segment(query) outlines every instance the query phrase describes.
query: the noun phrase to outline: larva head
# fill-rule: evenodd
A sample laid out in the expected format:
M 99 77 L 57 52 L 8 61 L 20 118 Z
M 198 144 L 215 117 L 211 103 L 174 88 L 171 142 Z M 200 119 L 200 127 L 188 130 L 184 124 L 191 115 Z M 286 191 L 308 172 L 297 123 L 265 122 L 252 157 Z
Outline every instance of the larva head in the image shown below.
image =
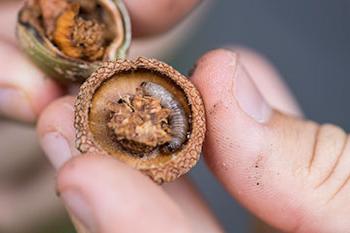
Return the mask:
M 16 27 L 17 31 L 17 37 L 21 46 L 30 59 L 50 77 L 54 78 L 63 83 L 72 82 L 82 82 L 105 60 L 112 60 L 125 57 L 131 40 L 131 32 L 129 16 L 122 0 L 27 0 L 18 15 L 18 19 Z
M 139 58 L 135 61 L 125 60 L 118 60 L 114 62 L 106 62 L 99 68 L 92 75 L 82 86 L 76 101 L 75 126 L 77 133 L 76 147 L 82 152 L 98 151 L 116 158 L 142 171 L 158 183 L 172 181 L 187 172 L 195 165 L 199 158 L 205 133 L 205 119 L 204 106 L 199 93 L 189 80 L 171 67 L 153 59 Z

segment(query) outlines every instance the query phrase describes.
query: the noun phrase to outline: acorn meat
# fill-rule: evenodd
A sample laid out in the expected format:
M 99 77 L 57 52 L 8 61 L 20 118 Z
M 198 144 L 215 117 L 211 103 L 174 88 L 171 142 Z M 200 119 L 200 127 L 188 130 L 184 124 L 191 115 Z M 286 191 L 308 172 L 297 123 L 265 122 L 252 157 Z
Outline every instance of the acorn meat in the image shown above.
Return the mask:
M 143 172 L 159 184 L 172 181 L 189 171 L 197 162 L 199 158 L 205 133 L 205 119 L 204 106 L 199 93 L 190 81 L 170 66 L 154 59 L 139 58 L 135 60 L 121 60 L 103 63 L 81 87 L 75 106 L 76 146 L 82 153 L 98 151 L 116 158 Z
M 130 44 L 131 36 L 130 20 L 126 8 L 121 0 L 27 0 L 18 15 L 17 28 L 17 37 L 22 48 L 27 53 L 34 63 L 38 65 L 46 74 L 62 82 L 83 82 L 103 61 L 126 57 L 126 54 Z

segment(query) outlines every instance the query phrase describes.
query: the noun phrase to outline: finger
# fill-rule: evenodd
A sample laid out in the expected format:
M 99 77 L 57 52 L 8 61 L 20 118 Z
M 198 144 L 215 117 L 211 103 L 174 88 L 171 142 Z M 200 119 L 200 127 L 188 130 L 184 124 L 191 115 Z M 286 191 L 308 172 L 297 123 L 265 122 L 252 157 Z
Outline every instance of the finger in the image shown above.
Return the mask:
M 40 88 L 38 93 L 33 93 L 31 86 L 24 86 L 23 82 L 28 85 L 28 77 L 25 77 L 25 82 L 22 77 L 26 72 L 30 78 L 34 75 L 38 77 L 42 73 L 33 71 L 37 71 L 29 65 L 27 60 L 22 62 L 23 58 L 14 63 L 20 68 L 23 66 L 24 70 L 18 69 L 22 72 L 11 72 L 11 75 L 17 78 L 3 76 L 2 81 L 0 77 L 0 88 L 4 89 L 0 91 L 0 113 L 6 116 L 24 121 L 30 122 L 35 121 L 36 117 L 44 107 L 53 99 L 57 97 L 58 87 L 50 80 L 45 80 L 45 86 L 49 88 Z M 143 4 L 138 1 L 131 1 L 127 2 L 128 8 L 130 9 L 136 31 L 143 31 L 139 35 L 158 33 L 167 29 L 173 25 L 191 10 L 198 2 L 197 0 L 189 1 L 171 1 L 163 0 L 158 2 L 150 7 L 148 3 Z M 8 13 L 3 14 L 2 18 L 6 18 L 1 22 L 7 22 L 15 16 L 20 4 L 16 2 L 3 4 L 5 5 Z M 0 57 L 4 61 L 8 59 L 4 52 L 8 52 L 11 54 L 17 54 L 20 56 L 14 56 L 11 60 L 15 61 L 17 57 L 21 57 L 16 48 L 11 48 L 10 43 L 2 41 L 0 47 L 3 57 Z M 7 30 L 4 27 L 5 38 L 8 32 L 13 35 L 13 30 Z M 33 83 L 36 81 L 42 82 L 44 78 L 35 77 Z M 164 18 L 159 12 L 167 12 Z M 14 104 L 9 104 L 9 99 L 14 100 Z M 28 73 L 28 67 L 34 70 Z M 160 21 L 158 17 L 163 17 Z M 145 31 L 146 27 L 149 31 Z M 1 64 L 7 64 L 4 62 Z M 20 106 L 18 108 L 14 106 Z M 137 28 L 143 29 L 138 30 Z
M 9 41 L 15 41 L 15 27 L 17 19 L 17 13 L 22 5 L 23 5 L 23 1 L 7 1 L 3 2 L 0 2 L 0 29 L 1 27 L 0 33 L 0 37 Z
M 27 122 L 34 122 L 44 107 L 54 99 L 61 95 L 63 91 L 55 82 L 48 78 L 29 62 L 19 50 L 13 45 L 0 39 L 0 68 L 2 71 L 0 77 L 0 115 Z
M 168 198 L 164 192 L 149 180 L 139 173 L 109 158 L 98 158 L 94 156 L 81 156 L 81 161 L 75 160 L 70 163 L 73 165 L 66 165 L 59 174 L 58 179 L 58 189 L 61 193 L 69 210 L 83 225 L 82 229 L 87 229 L 91 232 L 97 232 L 96 228 L 101 232 L 140 232 L 144 229 L 152 229 L 152 226 L 145 226 L 144 224 L 151 224 L 161 228 L 152 230 L 152 232 L 157 232 L 169 223 L 172 228 L 170 223 L 167 219 L 167 204 L 170 208 L 170 211 L 175 211 L 176 218 L 182 218 L 180 211 L 176 210 L 177 206 Z M 73 106 L 74 99 L 71 97 L 66 97 L 55 102 L 46 109 L 41 118 L 38 125 L 38 130 L 42 145 L 54 167 L 58 170 L 67 161 L 72 157 L 79 154 L 74 147 Z M 87 208 L 92 210 L 81 210 L 81 201 L 72 196 L 72 192 L 76 195 L 83 195 L 84 200 L 89 202 Z M 157 210 L 154 214 L 162 215 L 163 224 L 155 224 L 153 218 L 160 216 L 153 216 L 148 210 Z M 142 219 L 143 225 L 132 223 L 136 219 Z M 157 209 L 157 201 L 158 197 L 162 206 L 165 201 L 165 210 L 160 205 Z M 94 178 L 87 176 L 85 169 L 88 169 L 90 174 L 95 173 Z M 143 212 L 138 211 L 137 208 L 146 208 L 147 214 Z M 149 198 L 147 192 L 150 189 L 153 198 Z M 131 198 L 129 202 L 125 202 L 125 197 Z M 145 228 L 136 229 L 132 227 L 142 227 L 147 227 Z M 92 216 L 87 216 L 90 212 L 95 214 Z M 116 169 L 121 174 L 114 174 Z M 70 203 L 77 200 L 78 204 Z M 100 199 L 105 200 L 105 205 Z M 144 213 L 144 216 L 137 216 Z M 146 194 L 142 190 L 146 189 Z M 116 223 L 116 219 L 121 220 Z M 111 185 L 115 187 L 106 187 Z M 95 174 L 99 174 L 98 178 Z M 75 193 L 79 190 L 79 194 Z M 99 170 L 102 169 L 103 173 Z
M 73 157 L 75 157 L 80 154 L 75 148 L 74 142 L 75 134 L 73 124 L 74 111 L 73 107 L 74 99 L 73 97 L 65 97 L 54 102 L 44 111 L 38 122 L 38 134 L 43 148 L 55 168 L 58 169 L 67 161 Z M 188 181 L 181 179 L 181 180 L 172 184 L 165 185 L 164 188 L 172 200 L 181 210 L 187 219 L 191 219 L 190 224 L 191 229 L 196 232 L 205 228 L 213 232 L 221 232 L 221 229 L 215 219 L 211 214 L 204 202 L 194 188 L 190 185 Z
M 163 191 L 160 187 L 155 184 L 148 178 L 137 171 L 111 158 L 92 154 L 84 156 L 80 156 L 66 164 L 59 173 L 57 183 L 57 187 L 67 207 L 85 227 L 90 232 L 95 232 L 114 233 L 121 232 L 126 233 L 141 232 L 145 229 L 150 232 L 189 232 L 189 226 L 181 211 L 178 207 Z
M 181 20 L 196 6 L 200 3 L 200 0 L 179 0 L 175 1 L 171 0 L 158 0 L 150 2 L 146 0 L 127 0 L 125 2 L 130 14 L 132 22 L 133 28 L 133 34 L 136 36 L 148 36 L 157 34 L 168 30 Z
M 73 125 L 74 117 L 74 97 L 70 96 L 66 96 L 55 101 L 47 107 L 41 116 L 38 122 L 37 129 L 38 134 L 41 145 L 45 153 L 52 165 L 57 171 L 62 165 L 73 157 L 80 155 L 80 153 L 75 147 L 75 130 Z
M 199 62 L 193 76 L 193 80 L 202 93 L 207 111 L 207 121 L 208 131 L 204 148 L 206 161 L 225 187 L 245 206 L 262 219 L 286 232 L 347 232 L 350 228 L 349 222 L 345 220 L 349 214 L 349 210 L 341 207 L 349 203 L 349 175 L 350 151 L 346 134 L 339 127 L 328 125 L 320 126 L 315 123 L 286 115 L 273 110 L 258 90 L 240 60 L 239 55 L 225 50 L 218 50 L 206 54 Z
M 234 48 L 234 51 L 239 54 L 240 60 L 242 64 L 246 69 L 256 86 L 266 101 L 273 107 L 285 113 L 297 116 L 302 116 L 302 112 L 295 99 L 288 88 L 278 72 L 267 59 L 251 50 L 246 48 Z
M 266 58 L 250 49 L 246 48 L 238 47 L 232 47 L 232 50 L 239 54 L 239 57 L 242 64 L 246 69 L 256 86 L 262 95 L 270 105 L 282 112 L 297 116 L 303 116 L 302 112 L 295 99 L 286 85 L 278 71 L 272 65 Z M 256 232 L 277 232 L 261 221 L 256 221 L 255 226 Z

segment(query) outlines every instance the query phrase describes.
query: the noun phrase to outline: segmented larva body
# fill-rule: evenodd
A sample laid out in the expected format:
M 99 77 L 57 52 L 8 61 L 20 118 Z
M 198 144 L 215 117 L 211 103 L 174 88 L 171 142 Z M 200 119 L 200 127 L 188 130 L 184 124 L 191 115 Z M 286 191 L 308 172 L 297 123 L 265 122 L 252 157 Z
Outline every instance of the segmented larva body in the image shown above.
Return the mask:
M 170 127 L 172 131 L 172 140 L 162 147 L 160 148 L 161 152 L 166 153 L 170 153 L 175 151 L 179 149 L 186 140 L 189 128 L 189 123 L 186 116 L 185 112 L 181 105 L 172 94 L 163 87 L 157 84 L 150 82 L 142 82 L 141 86 L 145 94 L 159 99 L 162 106 L 171 110 L 170 119 Z

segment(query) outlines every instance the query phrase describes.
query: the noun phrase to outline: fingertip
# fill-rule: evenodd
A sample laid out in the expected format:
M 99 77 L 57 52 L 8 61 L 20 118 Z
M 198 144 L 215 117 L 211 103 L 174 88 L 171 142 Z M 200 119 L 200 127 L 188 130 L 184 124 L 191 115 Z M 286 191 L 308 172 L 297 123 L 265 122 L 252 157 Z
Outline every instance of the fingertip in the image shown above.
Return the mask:
M 126 0 L 125 3 L 128 9 L 131 16 L 131 20 L 133 25 L 133 34 L 136 36 L 150 36 L 164 32 L 168 30 L 172 27 L 187 15 L 196 6 L 202 1 L 198 0 L 179 0 L 175 1 L 171 0 L 160 0 L 149 2 L 150 1 L 130 0 Z
M 50 104 L 44 111 L 39 119 L 37 127 L 37 132 L 41 146 L 49 160 L 55 169 L 59 169 L 65 162 L 69 160 L 73 157 L 80 154 L 75 145 L 75 130 L 73 125 L 74 113 L 74 106 L 73 108 L 74 98 L 72 97 L 68 96 L 59 99 Z
M 195 66 L 194 72 L 191 79 L 196 85 L 200 89 L 206 90 L 206 87 L 213 85 L 213 84 L 220 85 L 224 82 L 224 84 L 227 83 L 227 72 L 233 76 L 233 71 L 236 65 L 238 57 L 238 54 L 226 49 L 216 49 L 208 52 L 199 58 Z
M 231 101 L 233 96 L 233 78 L 235 70 L 237 65 L 238 59 L 238 55 L 228 50 L 222 49 L 218 49 L 209 52 L 203 55 L 196 63 L 194 72 L 191 78 L 192 81 L 199 90 L 204 100 L 205 105 L 207 112 L 212 112 L 214 107 L 219 103 Z
M 223 138 L 223 135 L 231 135 L 233 128 L 241 132 L 242 127 L 253 128 L 263 128 L 258 124 L 268 121 L 270 116 L 270 112 L 269 107 L 251 80 L 251 78 L 242 65 L 238 54 L 229 50 L 223 49 L 218 49 L 209 52 L 202 56 L 198 61 L 194 72 L 191 79 L 199 90 L 203 98 L 206 110 L 208 129 L 208 135 L 218 131 L 219 138 Z

